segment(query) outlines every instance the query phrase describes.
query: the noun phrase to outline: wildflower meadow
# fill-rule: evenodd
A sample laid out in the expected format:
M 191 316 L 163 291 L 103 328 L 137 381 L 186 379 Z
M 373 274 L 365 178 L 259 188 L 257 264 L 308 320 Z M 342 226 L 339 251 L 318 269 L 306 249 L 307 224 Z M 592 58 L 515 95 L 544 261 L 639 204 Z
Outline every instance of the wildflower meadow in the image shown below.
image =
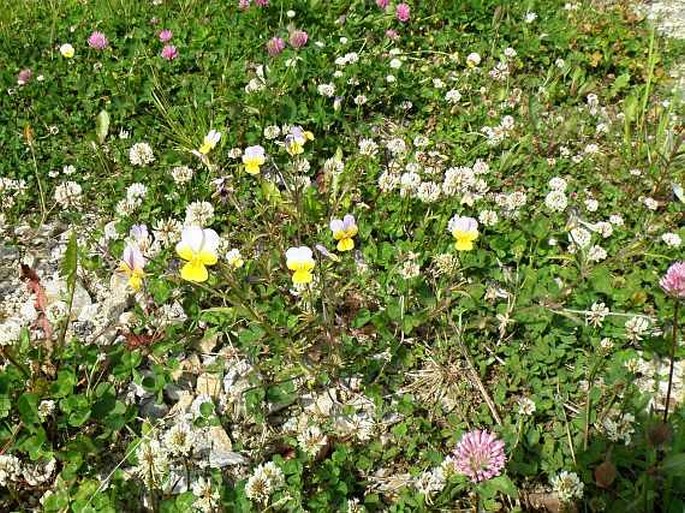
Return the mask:
M 629 0 L 5 0 L 0 11 L 0 512 L 151 513 L 222 512 L 358 513 L 363 512 L 685 512 L 685 123 L 685 82 L 674 75 L 685 59 L 685 32 L 677 38 L 677 13 L 660 21 L 649 5 Z

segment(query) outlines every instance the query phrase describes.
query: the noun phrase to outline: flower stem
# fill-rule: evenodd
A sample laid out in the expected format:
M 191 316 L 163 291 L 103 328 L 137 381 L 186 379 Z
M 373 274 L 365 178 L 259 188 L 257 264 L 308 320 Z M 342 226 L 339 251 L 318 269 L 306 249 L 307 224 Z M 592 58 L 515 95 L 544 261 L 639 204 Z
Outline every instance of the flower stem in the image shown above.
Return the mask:
M 12 353 L 10 349 L 5 350 L 4 348 L 0 348 L 0 354 L 4 357 L 11 363 L 23 374 L 26 379 L 31 379 L 31 373 L 28 368 L 19 362 Z
M 677 300 L 675 304 L 673 322 L 673 333 L 671 350 L 670 355 L 670 365 L 668 385 L 665 404 L 664 417 L 664 423 L 666 423 L 668 419 L 670 400 L 672 389 L 674 370 L 675 356 L 678 340 L 678 326 L 679 300 Z

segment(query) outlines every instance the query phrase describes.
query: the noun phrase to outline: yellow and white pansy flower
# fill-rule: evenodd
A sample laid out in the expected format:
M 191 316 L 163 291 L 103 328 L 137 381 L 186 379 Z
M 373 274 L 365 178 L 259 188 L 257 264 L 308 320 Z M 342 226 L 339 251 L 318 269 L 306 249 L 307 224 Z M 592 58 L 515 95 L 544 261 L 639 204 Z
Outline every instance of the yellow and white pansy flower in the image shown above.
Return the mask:
M 289 270 L 294 271 L 292 279 L 294 285 L 301 285 L 311 283 L 313 279 L 312 272 L 314 268 L 315 264 L 312 251 L 309 247 L 303 246 L 299 247 L 291 247 L 286 252 L 286 264 Z
M 314 136 L 312 132 L 303 130 L 300 126 L 296 126 L 291 129 L 289 134 L 285 137 L 285 150 L 292 156 L 296 156 L 302 154 L 304 150 L 304 144 L 308 141 L 313 140 Z
M 181 240 L 176 246 L 176 251 L 179 257 L 186 261 L 181 270 L 181 277 L 185 280 L 193 282 L 205 282 L 208 278 L 208 272 L 206 266 L 210 266 L 216 264 L 218 260 L 217 250 L 219 243 L 219 236 L 213 229 L 204 229 L 198 226 L 186 226 L 182 232 Z
M 265 151 L 261 145 L 254 145 L 246 148 L 243 154 L 242 161 L 245 167 L 245 171 L 249 174 L 256 175 L 260 172 L 260 167 L 266 162 Z
M 73 58 L 75 54 L 75 50 L 73 46 L 69 43 L 65 43 L 60 46 L 59 50 L 62 56 L 69 59 Z
M 210 130 L 210 132 L 205 136 L 202 144 L 199 149 L 199 153 L 203 155 L 207 155 L 210 151 L 216 147 L 221 138 L 221 133 L 215 130 Z
M 354 215 L 346 214 L 342 220 L 338 219 L 333 219 L 330 223 L 330 228 L 333 233 L 333 237 L 338 241 L 337 247 L 338 251 L 351 251 L 354 247 L 354 242 L 353 237 L 359 232 Z
M 226 257 L 225 256 L 228 265 L 235 269 L 241 268 L 244 264 L 244 260 L 240 252 L 236 247 L 227 252 Z
M 141 289 L 144 276 L 145 276 L 144 269 L 146 262 L 145 258 L 137 246 L 129 244 L 124 249 L 122 261 L 118 268 L 118 272 L 125 276 L 128 280 L 128 286 L 133 290 L 137 292 Z
M 475 218 L 467 217 L 462 217 L 456 215 L 450 219 L 448 226 L 449 231 L 455 239 L 455 248 L 459 251 L 469 251 L 473 249 L 474 241 L 479 237 L 478 227 L 478 223 Z

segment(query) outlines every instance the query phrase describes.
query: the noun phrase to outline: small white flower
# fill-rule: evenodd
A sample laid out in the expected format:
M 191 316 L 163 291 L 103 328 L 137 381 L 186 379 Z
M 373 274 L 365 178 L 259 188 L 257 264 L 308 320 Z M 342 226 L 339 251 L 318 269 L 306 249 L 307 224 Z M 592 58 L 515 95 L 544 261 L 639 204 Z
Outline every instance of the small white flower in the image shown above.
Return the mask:
M 668 232 L 662 235 L 661 239 L 667 246 L 675 248 L 679 247 L 681 245 L 682 241 L 681 237 L 675 233 Z
M 525 416 L 532 416 L 536 410 L 536 406 L 535 402 L 531 399 L 526 397 L 521 397 L 518 402 L 518 414 Z
M 265 126 L 263 133 L 265 138 L 269 140 L 271 140 L 275 139 L 280 136 L 281 132 L 280 128 L 276 125 L 271 125 L 266 127 Z
M 549 192 L 545 198 L 545 204 L 547 208 L 553 211 L 559 212 L 563 212 L 567 208 L 568 202 L 567 197 L 563 190 L 564 189 L 554 189 Z
M 184 224 L 186 226 L 197 226 L 204 227 L 210 225 L 214 215 L 214 208 L 211 203 L 202 201 L 204 202 L 193 202 L 186 207 L 186 216 Z
M 132 184 L 127 188 L 126 195 L 127 200 L 131 202 L 142 201 L 146 196 L 148 188 L 144 184 L 136 182 Z
M 591 235 L 589 231 L 584 228 L 580 227 L 575 227 L 570 232 L 570 236 L 572 240 L 578 247 L 583 248 L 587 247 L 591 241 Z
M 462 96 L 460 92 L 459 91 L 455 89 L 450 89 L 445 95 L 445 99 L 448 103 L 452 104 L 456 104 L 457 103 L 461 100 Z
M 615 214 L 610 216 L 609 221 L 612 225 L 617 226 L 622 226 L 624 225 L 624 221 L 622 216 L 617 214 Z
M 564 179 L 560 177 L 553 177 L 549 182 L 548 184 L 550 188 L 550 189 L 559 191 L 563 192 L 566 190 L 567 186 L 567 181 Z
M 173 456 L 188 456 L 192 451 L 196 441 L 196 433 L 192 426 L 186 422 L 180 422 L 173 425 L 164 435 L 163 440 L 164 446 L 169 453 Z
M 19 459 L 12 455 L 4 454 L 0 454 L 0 487 L 6 487 L 8 483 L 13 482 L 19 478 L 21 473 L 21 464 Z
M 586 312 L 586 324 L 591 325 L 598 328 L 602 326 L 603 322 L 606 317 L 610 312 L 609 308 L 602 302 L 594 302 L 589 311 Z
M 479 215 L 479 220 L 481 224 L 488 227 L 493 226 L 498 222 L 499 218 L 497 212 L 490 210 L 483 210 Z
M 648 197 L 647 197 L 643 199 L 643 202 L 647 209 L 654 211 L 658 210 L 658 202 L 652 198 Z
M 179 185 L 187 183 L 191 181 L 193 177 L 194 172 L 190 167 L 186 166 L 177 166 L 171 169 L 171 174 L 173 179 L 175 183 Z
M 318 93 L 322 96 L 327 97 L 333 97 L 335 93 L 335 85 L 331 83 L 327 83 L 329 84 L 320 84 L 317 88 Z
M 576 499 L 580 499 L 583 497 L 584 485 L 580 480 L 577 474 L 566 471 L 562 471 L 551 480 L 552 489 L 563 503 L 568 503 Z
M 588 250 L 587 257 L 588 262 L 599 262 L 605 260 L 607 257 L 607 253 L 605 249 L 598 245 L 594 245 Z
M 55 189 L 54 197 L 56 202 L 64 208 L 79 207 L 81 203 L 82 195 L 82 188 L 77 182 L 69 181 L 58 185 Z
M 647 332 L 649 328 L 649 321 L 647 318 L 639 316 L 635 316 L 628 320 L 625 324 L 626 336 L 629 340 L 633 342 L 640 341 Z
M 155 159 L 152 148 L 149 144 L 145 142 L 140 142 L 142 143 L 137 143 L 132 146 L 129 151 L 129 159 L 131 164 L 135 166 L 144 166 L 151 163 L 155 161 Z

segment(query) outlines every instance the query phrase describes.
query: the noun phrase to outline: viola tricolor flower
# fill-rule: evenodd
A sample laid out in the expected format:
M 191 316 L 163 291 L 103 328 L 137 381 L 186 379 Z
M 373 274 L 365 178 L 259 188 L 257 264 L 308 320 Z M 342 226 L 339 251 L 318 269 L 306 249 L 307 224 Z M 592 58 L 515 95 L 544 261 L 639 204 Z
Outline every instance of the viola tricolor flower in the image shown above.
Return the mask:
M 304 144 L 309 140 L 315 139 L 312 133 L 308 131 L 304 131 L 301 127 L 295 125 L 285 139 L 285 150 L 292 156 L 301 155 L 304 151 Z
M 142 282 L 145 275 L 144 270 L 143 270 L 146 263 L 146 260 L 138 247 L 129 244 L 125 247 L 121 264 L 119 266 L 118 271 L 128 279 L 128 284 L 135 292 L 139 291 L 142 286 Z
M 264 147 L 257 145 L 248 147 L 245 150 L 242 157 L 242 161 L 245 167 L 245 171 L 249 174 L 256 175 L 260 172 L 260 167 L 266 162 Z
M 449 231 L 455 239 L 455 248 L 459 251 L 469 251 L 473 249 L 474 241 L 479 237 L 478 227 L 478 223 L 474 218 L 455 216 L 449 221 L 448 228 Z
M 75 53 L 74 47 L 70 44 L 69 43 L 65 43 L 60 46 L 59 50 L 63 57 L 67 58 L 69 59 L 74 57 Z
M 235 269 L 241 268 L 244 264 L 244 260 L 239 250 L 235 248 L 228 251 L 225 257 L 228 265 Z
M 208 278 L 208 272 L 205 266 L 210 266 L 216 264 L 218 260 L 217 249 L 219 242 L 219 236 L 213 229 L 203 229 L 198 226 L 188 226 L 183 229 L 181 240 L 176 246 L 176 251 L 179 257 L 188 262 L 181 268 L 181 278 L 188 281 L 195 282 L 205 282 Z
M 291 247 L 286 252 L 286 264 L 289 270 L 294 271 L 292 279 L 294 285 L 301 285 L 311 283 L 313 278 L 312 271 L 315 265 L 312 250 L 308 247 L 302 246 L 300 247 Z
M 358 228 L 355 219 L 353 215 L 347 214 L 342 220 L 338 219 L 333 219 L 330 223 L 330 228 L 333 233 L 333 237 L 338 241 L 337 247 L 338 251 L 351 251 L 354 247 L 354 242 L 353 238 L 358 232 Z
M 221 138 L 221 133 L 215 130 L 211 130 L 204 138 L 203 143 L 199 149 L 199 153 L 203 155 L 208 154 L 211 150 L 215 148 Z

